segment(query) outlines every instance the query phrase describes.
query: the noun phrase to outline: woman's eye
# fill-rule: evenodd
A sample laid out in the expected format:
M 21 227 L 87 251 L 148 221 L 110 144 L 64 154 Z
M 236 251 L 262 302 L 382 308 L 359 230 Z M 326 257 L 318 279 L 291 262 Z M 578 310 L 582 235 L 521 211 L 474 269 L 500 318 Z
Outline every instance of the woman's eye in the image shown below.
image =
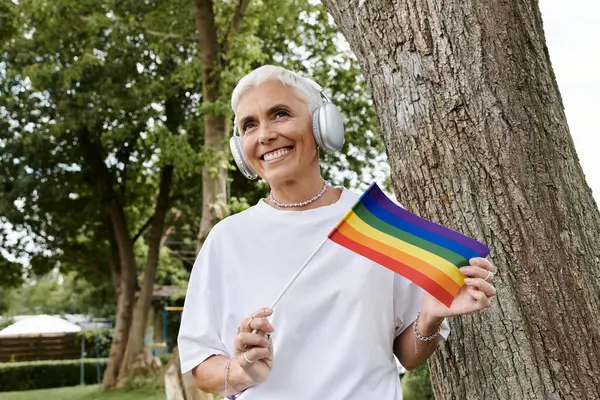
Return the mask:
M 254 123 L 248 122 L 242 126 L 242 133 L 244 133 L 253 127 L 254 127 Z
M 275 115 L 276 119 L 279 118 L 284 117 L 290 115 L 287 112 L 283 111 L 277 111 Z

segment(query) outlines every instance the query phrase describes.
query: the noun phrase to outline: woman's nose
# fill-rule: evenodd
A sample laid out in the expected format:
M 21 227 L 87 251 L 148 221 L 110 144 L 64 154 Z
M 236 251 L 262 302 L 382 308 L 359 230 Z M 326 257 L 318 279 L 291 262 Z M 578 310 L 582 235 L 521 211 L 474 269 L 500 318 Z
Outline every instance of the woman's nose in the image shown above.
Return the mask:
M 262 145 L 267 144 L 272 141 L 276 139 L 278 135 L 275 131 L 272 130 L 270 124 L 264 124 L 260 129 L 260 131 L 259 140 Z

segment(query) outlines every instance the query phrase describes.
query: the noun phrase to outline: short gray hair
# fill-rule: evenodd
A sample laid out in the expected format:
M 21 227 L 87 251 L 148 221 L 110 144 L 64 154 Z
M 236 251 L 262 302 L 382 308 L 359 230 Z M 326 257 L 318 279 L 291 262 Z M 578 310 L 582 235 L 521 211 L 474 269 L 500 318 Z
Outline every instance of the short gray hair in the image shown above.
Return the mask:
M 231 106 L 234 114 L 236 114 L 240 99 L 244 92 L 251 87 L 258 85 L 265 81 L 269 78 L 274 79 L 278 79 L 284 84 L 293 88 L 307 104 L 311 113 L 324 102 L 320 94 L 322 90 L 321 86 L 312 80 L 282 67 L 270 65 L 264 65 L 254 70 L 239 80 L 233 91 L 231 99 Z

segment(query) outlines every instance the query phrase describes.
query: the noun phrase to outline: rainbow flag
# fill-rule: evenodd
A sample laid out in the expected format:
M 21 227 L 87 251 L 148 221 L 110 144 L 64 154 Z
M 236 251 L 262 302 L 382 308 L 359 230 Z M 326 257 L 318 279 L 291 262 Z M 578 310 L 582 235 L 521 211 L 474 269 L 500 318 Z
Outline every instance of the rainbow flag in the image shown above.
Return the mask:
M 343 217 L 328 235 L 329 239 L 403 276 L 418 285 L 449 307 L 464 283 L 463 275 L 459 271 L 460 267 L 468 265 L 471 257 L 486 257 L 491 250 L 483 244 L 457 232 L 422 218 L 407 211 L 389 199 L 374 181 L 347 214 Z

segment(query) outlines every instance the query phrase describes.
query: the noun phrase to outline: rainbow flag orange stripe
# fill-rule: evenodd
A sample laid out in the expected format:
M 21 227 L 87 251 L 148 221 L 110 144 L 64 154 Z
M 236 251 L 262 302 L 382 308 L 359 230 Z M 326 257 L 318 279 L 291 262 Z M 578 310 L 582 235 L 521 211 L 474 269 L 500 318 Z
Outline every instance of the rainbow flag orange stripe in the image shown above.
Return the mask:
M 490 249 L 480 242 L 447 228 L 429 221 L 407 211 L 390 200 L 374 181 L 354 205 L 328 235 L 329 239 L 405 277 L 421 287 L 449 307 L 464 283 L 463 277 L 458 268 L 469 264 L 469 259 L 473 257 L 485 257 L 490 253 Z

